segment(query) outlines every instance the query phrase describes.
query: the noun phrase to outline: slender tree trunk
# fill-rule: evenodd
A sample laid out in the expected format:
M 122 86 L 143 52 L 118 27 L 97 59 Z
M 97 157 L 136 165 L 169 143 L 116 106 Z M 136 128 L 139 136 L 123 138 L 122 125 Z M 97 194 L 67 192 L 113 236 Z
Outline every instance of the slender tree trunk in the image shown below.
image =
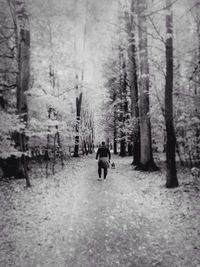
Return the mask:
M 85 138 L 84 140 L 84 146 L 85 154 L 88 155 L 87 144 Z
M 92 123 L 91 137 L 92 139 L 92 152 L 94 153 L 95 152 L 94 149 L 94 124 Z
M 126 13 L 127 28 L 129 41 L 128 48 L 128 77 L 130 89 L 131 97 L 131 114 L 132 118 L 134 121 L 134 127 L 132 136 L 133 142 L 133 160 L 132 164 L 138 166 L 140 165 L 140 136 L 139 115 L 138 94 L 138 77 L 137 70 L 136 57 L 136 53 L 135 32 L 136 32 L 135 25 L 135 17 L 134 17 L 136 13 L 135 0 L 131 0 L 131 8 L 130 15 Z
M 82 150 L 82 154 L 84 157 L 85 153 L 84 142 L 83 138 L 81 142 Z
M 21 119 L 23 119 L 23 121 L 27 123 L 28 116 L 27 113 L 28 113 L 27 100 L 25 94 L 29 87 L 30 64 L 30 34 L 29 30 L 24 29 L 20 29 L 20 33 L 19 54 L 18 58 L 19 60 L 19 72 L 18 76 L 17 93 L 17 109 Z M 28 175 L 27 168 L 27 164 L 25 155 L 23 154 L 20 160 L 19 161 L 19 169 L 23 170 L 23 175 L 25 178 L 27 187 L 30 187 L 31 185 Z M 20 133 L 19 136 L 20 150 L 23 152 L 27 151 L 26 150 L 26 138 L 24 133 Z
M 117 149 L 117 118 L 116 105 L 114 105 L 114 116 L 113 120 L 114 118 L 113 125 L 114 123 L 113 136 L 113 147 L 114 151 L 113 151 L 115 155 L 118 154 Z M 114 87 L 113 94 L 113 103 L 115 103 L 116 99 L 116 95 L 117 97 L 115 90 L 115 89 Z
M 117 134 L 116 119 L 116 114 L 114 114 L 114 129 L 113 136 L 113 140 L 114 154 L 117 155 L 118 154 L 117 149 Z
M 117 145 L 116 136 L 116 132 L 114 129 L 114 144 L 113 148 L 114 150 L 114 154 L 117 155 L 118 154 L 117 149 Z
M 199 94 L 200 92 L 200 19 L 198 16 L 197 27 L 198 45 L 198 64 L 197 81 L 198 87 L 197 94 Z M 196 128 L 196 150 L 197 166 L 200 166 L 200 134 L 200 129 L 199 124 Z M 196 102 L 196 115 L 199 119 L 200 117 L 200 113 L 199 100 L 197 104 Z M 200 5 L 198 5 L 198 9 L 200 12 Z
M 180 164 L 182 166 L 184 166 L 184 162 L 182 158 L 182 156 L 180 152 L 178 143 L 176 143 L 176 151 L 179 158 Z
M 92 148 L 92 141 L 91 134 L 89 134 L 89 149 L 88 150 L 90 151 L 88 151 L 91 155 L 93 153 Z
M 46 179 L 48 176 L 48 170 L 50 158 L 49 152 L 50 146 L 50 134 L 47 134 L 47 142 L 45 154 L 46 165 L 45 170 L 46 168 Z M 49 108 L 48 111 L 48 119 L 50 119 L 51 115 L 51 108 Z M 48 132 L 50 132 L 50 128 L 48 125 Z
M 126 135 L 124 131 L 126 119 L 127 113 L 127 99 L 126 101 L 127 93 L 127 76 L 125 60 L 123 52 L 121 57 L 122 61 L 122 72 L 121 77 L 122 75 L 121 84 L 121 121 L 121 132 L 120 149 L 120 155 L 121 157 L 125 157 L 126 155 Z
M 56 142 L 57 134 L 55 134 L 53 140 L 53 158 L 52 167 L 52 171 L 53 175 L 55 175 L 55 171 L 56 157 Z
M 139 86 L 140 96 L 139 106 L 140 122 L 140 138 L 141 136 L 140 144 L 141 150 L 140 165 L 140 169 L 147 171 L 154 171 L 158 169 L 154 162 L 153 157 L 152 148 L 151 131 L 150 116 L 149 93 L 149 71 L 148 58 L 147 35 L 147 22 L 145 14 L 147 7 L 147 0 L 137 0 L 138 15 L 139 35 L 139 58 L 140 64 L 139 68 L 140 72 Z
M 173 17 L 171 9 L 171 0 L 166 0 L 167 11 L 166 20 L 167 39 L 166 40 L 166 74 L 165 97 L 165 113 L 166 133 L 167 137 L 166 150 L 166 161 L 167 165 L 166 184 L 167 188 L 173 188 L 178 186 L 177 174 L 176 167 L 176 157 L 175 153 L 176 149 L 176 141 L 174 125 L 173 110 Z
M 81 113 L 82 96 L 82 91 L 80 94 L 79 92 L 78 83 L 76 86 L 76 94 L 77 92 L 76 101 L 76 131 L 75 142 L 74 153 L 73 157 L 79 157 L 79 141 L 80 143 L 79 132 L 80 121 Z M 77 78 L 78 80 L 78 77 Z
M 27 113 L 28 111 L 26 98 L 25 93 L 28 89 L 29 85 L 30 63 L 30 33 L 28 29 L 29 27 L 29 22 L 25 4 L 19 0 L 17 4 L 16 1 L 7 0 L 8 3 L 13 22 L 14 31 L 15 35 L 16 57 L 18 66 L 18 70 L 16 78 L 17 89 L 16 96 L 16 102 L 17 111 L 20 117 L 20 119 L 27 123 L 28 116 Z M 20 150 L 23 154 L 21 157 L 22 158 L 14 159 L 13 160 L 11 156 L 11 162 L 15 160 L 15 167 L 14 174 L 16 178 L 25 178 L 26 180 L 27 187 L 31 187 L 30 181 L 28 176 L 27 167 L 26 157 L 25 157 L 24 153 L 27 149 L 26 145 L 27 139 L 24 133 L 13 133 L 13 138 L 15 141 L 15 145 L 20 148 Z M 9 169 L 9 163 L 8 166 Z
M 92 154 L 93 152 L 93 129 L 91 116 L 90 114 L 89 123 L 89 153 Z
M 60 150 L 61 163 L 62 169 L 64 166 L 64 155 L 62 147 L 60 138 L 60 134 L 59 131 L 58 131 L 57 132 L 57 138 L 58 146 Z M 58 130 L 58 127 L 57 125 L 56 128 Z
M 128 146 L 128 156 L 133 156 L 133 146 L 131 141 L 129 141 Z

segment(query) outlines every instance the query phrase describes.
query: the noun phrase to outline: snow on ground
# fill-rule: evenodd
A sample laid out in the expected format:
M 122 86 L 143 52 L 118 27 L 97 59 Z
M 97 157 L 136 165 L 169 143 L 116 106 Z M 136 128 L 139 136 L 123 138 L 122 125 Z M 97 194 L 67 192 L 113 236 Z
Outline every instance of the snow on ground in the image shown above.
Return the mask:
M 168 189 L 164 188 L 165 177 L 163 172 L 147 173 L 134 171 L 130 163 L 132 159 L 115 157 L 116 169 L 109 169 L 108 179 L 104 181 L 97 181 L 97 163 L 91 155 L 90 158 L 72 159 L 66 164 L 65 169 L 53 177 L 43 178 L 35 174 L 32 178 L 33 187 L 29 189 L 24 188 L 25 181 L 0 182 L 0 267 L 27 267 L 108 267 L 112 266 L 149 267 L 155 266 L 168 267 L 195 267 L 200 266 L 200 230 L 199 181 L 195 180 L 186 170 L 180 170 L 179 175 L 180 187 L 175 189 Z

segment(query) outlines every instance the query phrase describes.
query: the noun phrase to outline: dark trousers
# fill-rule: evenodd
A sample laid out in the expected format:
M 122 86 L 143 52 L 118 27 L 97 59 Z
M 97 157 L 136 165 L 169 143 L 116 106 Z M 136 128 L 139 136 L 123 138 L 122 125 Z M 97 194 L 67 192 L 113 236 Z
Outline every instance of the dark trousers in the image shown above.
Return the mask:
M 104 179 L 106 179 L 107 173 L 107 168 L 108 168 L 106 164 L 105 164 L 101 161 L 99 161 L 98 164 L 98 174 L 100 179 L 101 177 L 102 169 L 104 169 Z

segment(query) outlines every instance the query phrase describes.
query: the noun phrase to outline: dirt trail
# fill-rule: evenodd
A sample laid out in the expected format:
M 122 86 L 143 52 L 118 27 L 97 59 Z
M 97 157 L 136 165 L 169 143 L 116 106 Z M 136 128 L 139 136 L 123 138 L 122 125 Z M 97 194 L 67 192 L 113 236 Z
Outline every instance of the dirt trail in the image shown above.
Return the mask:
M 57 177 L 51 177 L 48 181 L 39 179 L 34 181 L 35 185 L 31 191 L 24 191 L 15 185 L 14 197 L 10 197 L 8 202 L 11 212 L 4 212 L 9 224 L 3 230 L 0 237 L 4 238 L 4 242 L 0 242 L 2 250 L 0 254 L 1 258 L 0 267 L 10 266 L 17 267 L 95 267 L 102 266 L 106 267 L 115 266 L 149 267 L 156 266 L 166 267 L 170 266 L 193 267 L 200 266 L 198 256 L 200 247 L 199 245 L 198 226 L 191 221 L 193 208 L 198 206 L 190 198 L 187 203 L 187 212 L 184 205 L 180 204 L 178 197 L 182 197 L 179 191 L 167 191 L 163 186 L 163 177 L 161 173 L 145 174 L 133 171 L 127 159 L 115 159 L 117 169 L 109 171 L 107 181 L 97 181 L 96 161 L 91 158 L 75 160 Z M 191 225 L 195 228 L 196 234 L 191 231 Z M 182 217 L 184 213 L 188 220 Z

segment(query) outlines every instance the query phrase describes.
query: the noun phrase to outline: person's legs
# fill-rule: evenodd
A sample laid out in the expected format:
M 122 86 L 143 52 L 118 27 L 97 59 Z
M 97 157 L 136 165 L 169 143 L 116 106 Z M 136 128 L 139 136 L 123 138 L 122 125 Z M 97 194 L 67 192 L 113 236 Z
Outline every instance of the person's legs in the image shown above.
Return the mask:
M 98 163 L 98 173 L 100 179 L 101 177 L 101 173 L 102 165 L 100 161 Z
M 107 172 L 107 167 L 104 167 L 104 179 L 106 179 L 107 174 L 108 170 Z

